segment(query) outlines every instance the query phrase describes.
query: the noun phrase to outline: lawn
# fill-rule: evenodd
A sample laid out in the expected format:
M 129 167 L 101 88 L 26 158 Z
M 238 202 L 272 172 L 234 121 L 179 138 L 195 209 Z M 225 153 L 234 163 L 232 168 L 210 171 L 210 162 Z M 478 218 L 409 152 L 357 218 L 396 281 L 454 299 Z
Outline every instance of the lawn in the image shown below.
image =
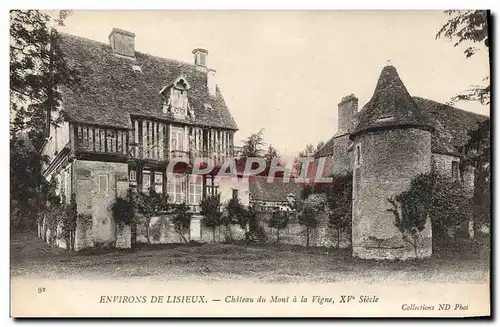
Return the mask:
M 63 279 L 139 279 L 143 278 L 164 281 L 225 281 L 234 280 L 271 283 L 276 282 L 350 282 L 376 283 L 451 282 L 483 283 L 489 281 L 489 254 L 476 248 L 462 248 L 435 254 L 433 258 L 400 262 L 393 262 L 353 259 L 349 250 L 288 245 L 265 244 L 259 245 L 207 244 L 181 244 L 145 245 L 138 248 L 126 250 L 111 249 L 89 250 L 76 253 L 46 245 L 32 233 L 18 233 L 11 235 L 11 277 Z

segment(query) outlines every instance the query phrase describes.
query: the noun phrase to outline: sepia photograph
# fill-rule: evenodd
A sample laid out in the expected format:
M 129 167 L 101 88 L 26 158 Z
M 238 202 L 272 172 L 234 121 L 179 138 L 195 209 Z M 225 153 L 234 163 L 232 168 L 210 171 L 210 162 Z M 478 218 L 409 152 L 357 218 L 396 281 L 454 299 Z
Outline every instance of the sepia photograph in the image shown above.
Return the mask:
M 492 12 L 488 10 L 272 10 L 15 10 L 9 10 L 10 106 L 10 317 L 326 317 L 491 317 L 491 180 L 490 97 Z

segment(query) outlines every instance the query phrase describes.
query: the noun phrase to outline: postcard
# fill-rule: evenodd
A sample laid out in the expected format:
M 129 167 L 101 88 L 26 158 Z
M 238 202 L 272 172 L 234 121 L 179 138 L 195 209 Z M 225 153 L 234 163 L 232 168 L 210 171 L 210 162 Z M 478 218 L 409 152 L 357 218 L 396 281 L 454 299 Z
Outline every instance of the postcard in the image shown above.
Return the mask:
M 444 11 L 169 11 L 11 10 L 10 17 L 10 231 L 11 317 L 408 317 L 489 317 L 491 313 L 491 254 L 490 75 L 489 10 Z

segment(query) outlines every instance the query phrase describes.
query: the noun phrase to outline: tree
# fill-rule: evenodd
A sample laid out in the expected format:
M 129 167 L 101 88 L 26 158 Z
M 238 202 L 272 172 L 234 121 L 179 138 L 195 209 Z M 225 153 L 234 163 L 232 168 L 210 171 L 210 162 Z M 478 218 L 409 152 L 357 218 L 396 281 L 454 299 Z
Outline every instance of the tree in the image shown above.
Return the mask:
M 174 205 L 173 212 L 173 216 L 172 223 L 173 221 L 175 231 L 179 234 L 181 239 L 187 243 L 188 241 L 184 235 L 186 229 L 189 229 L 192 214 L 190 210 L 190 206 L 184 203 Z
M 340 248 L 340 238 L 341 232 L 347 229 L 350 229 L 352 225 L 352 174 L 346 174 L 344 175 L 334 175 L 333 180 L 328 190 L 327 197 L 327 202 L 329 210 L 329 226 L 337 230 L 337 248 Z
M 488 119 L 478 124 L 477 128 L 469 133 L 469 140 L 462 150 L 465 157 L 463 161 L 475 167 L 475 176 L 473 204 L 474 218 L 474 229 L 476 233 L 479 223 L 490 222 L 490 185 L 491 181 L 490 170 L 490 120 Z M 441 28 L 436 35 L 436 39 L 443 37 L 454 42 L 455 47 L 466 45 L 464 52 L 465 57 L 468 58 L 472 56 L 484 46 L 489 52 L 490 59 L 493 56 L 490 44 L 488 30 L 491 19 L 491 15 L 490 11 L 482 10 L 449 10 L 444 12 L 451 17 Z M 481 85 L 474 85 L 468 90 L 462 92 L 452 98 L 450 102 L 453 103 L 460 101 L 477 101 L 484 105 L 490 105 L 490 96 L 491 90 L 490 81 L 490 77 L 486 76 L 483 80 Z
M 52 185 L 45 180 L 41 173 L 43 163 L 48 160 L 23 141 L 16 139 L 10 141 L 10 196 L 11 218 L 11 227 L 14 229 L 32 228 L 36 222 L 36 218 L 43 210 L 46 203 L 46 197 L 52 193 L 48 190 Z
M 253 134 L 248 137 L 244 142 L 242 149 L 242 158 L 258 157 L 262 157 L 263 153 L 263 148 L 265 144 L 264 140 L 263 139 L 263 134 L 264 130 L 262 129 L 258 132 Z
M 427 220 L 430 219 L 433 231 L 433 240 L 436 246 L 439 239 L 442 245 L 449 230 L 456 232 L 470 220 L 471 214 L 471 205 L 465 191 L 459 182 L 452 179 L 433 172 L 425 174 L 421 174 L 415 177 L 412 181 L 409 189 L 388 200 L 393 207 L 387 210 L 395 215 L 395 225 L 402 234 L 404 241 L 412 245 L 414 249 L 416 258 L 418 255 L 418 243 L 421 233 L 425 228 Z
M 11 202 L 13 216 L 17 216 L 14 227 L 33 225 L 35 218 L 45 204 L 45 180 L 41 174 L 42 163 L 48 160 L 35 151 L 45 136 L 49 123 L 57 124 L 50 113 L 58 110 L 61 100 L 61 86 L 72 87 L 78 85 L 78 72 L 68 66 L 59 47 L 59 35 L 54 27 L 62 25 L 65 18 L 69 15 L 69 11 L 60 11 L 56 19 L 37 10 L 12 10 L 10 14 L 10 113 L 11 120 L 10 129 L 10 150 L 11 164 L 10 168 Z M 21 137 L 32 145 L 17 146 Z
M 453 42 L 455 47 L 465 45 L 464 56 L 468 58 L 474 55 L 480 49 L 477 45 L 483 46 L 489 48 L 488 24 L 490 13 L 485 10 L 448 10 L 444 12 L 451 17 L 441 28 L 436 34 L 436 38 L 445 38 Z M 483 104 L 490 104 L 490 92 L 489 75 L 483 79 L 484 85 L 474 85 L 469 89 L 455 96 L 451 102 L 464 101 L 478 101 Z
M 200 204 L 201 208 L 201 213 L 203 216 L 202 221 L 203 225 L 207 227 L 212 228 L 213 234 L 213 240 L 215 243 L 215 228 L 222 224 L 222 216 L 220 199 L 220 195 L 218 194 L 216 195 L 211 195 L 202 200 Z
M 265 161 L 266 161 L 266 165 L 268 168 L 273 160 L 273 159 L 278 160 L 279 160 L 280 157 L 276 148 L 271 144 L 268 147 L 267 151 L 264 155 Z
M 302 163 L 299 158 L 309 158 L 313 157 L 315 152 L 316 152 L 315 147 L 311 144 L 307 144 L 304 150 L 300 151 L 297 158 L 295 160 L 294 164 L 293 169 L 295 176 L 299 176 L 303 173 L 302 168 Z
M 325 142 L 323 141 L 319 141 L 316 146 L 316 150 L 314 151 L 317 151 L 324 146 Z
M 11 117 L 15 117 L 11 127 L 11 135 L 16 135 L 22 130 L 26 130 L 36 145 L 44 137 L 48 123 L 57 124 L 52 118 L 51 112 L 57 111 L 62 99 L 61 86 L 72 87 L 78 85 L 78 72 L 67 64 L 59 45 L 59 35 L 55 27 L 62 26 L 65 19 L 72 12 L 63 10 L 54 18 L 37 10 L 13 10 L 10 14 L 10 98 Z
M 227 215 L 223 216 L 224 224 L 227 230 L 231 231 L 230 224 L 235 224 L 239 225 L 242 229 L 246 231 L 249 219 L 249 215 L 247 211 L 238 198 L 234 198 L 229 200 L 225 207 Z
M 286 228 L 289 222 L 289 217 L 288 212 L 285 211 L 275 210 L 272 215 L 268 222 L 268 226 L 272 228 L 276 228 L 277 243 L 281 242 L 280 241 L 280 230 Z
M 302 207 L 298 217 L 299 219 L 299 224 L 302 225 L 306 228 L 306 246 L 309 246 L 310 242 L 310 234 L 311 230 L 316 228 L 319 225 L 318 216 L 324 210 L 325 202 L 324 195 L 316 194 L 311 194 L 303 203 L 301 206 Z
M 150 225 L 152 217 L 157 216 L 163 213 L 169 212 L 171 207 L 168 201 L 168 195 L 161 193 L 157 193 L 152 187 L 148 193 L 140 192 L 137 196 L 137 206 L 138 212 L 145 216 L 146 230 L 146 234 L 148 243 L 150 243 Z

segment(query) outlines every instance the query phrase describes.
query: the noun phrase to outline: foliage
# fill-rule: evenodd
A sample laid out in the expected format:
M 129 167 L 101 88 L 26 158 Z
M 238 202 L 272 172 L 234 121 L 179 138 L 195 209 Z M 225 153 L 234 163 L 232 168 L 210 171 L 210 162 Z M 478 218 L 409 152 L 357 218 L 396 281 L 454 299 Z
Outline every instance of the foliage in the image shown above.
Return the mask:
M 33 226 L 38 215 L 43 214 L 41 211 L 44 207 L 48 196 L 52 194 L 51 186 L 41 174 L 42 164 L 47 159 L 37 153 L 31 145 L 19 140 L 11 140 L 10 145 L 10 200 L 12 224 L 11 227 L 20 229 L 29 228 Z
M 15 118 L 11 126 L 11 136 L 17 135 L 21 130 L 27 130 L 30 138 L 37 143 L 43 136 L 47 117 L 52 118 L 48 113 L 52 111 L 57 111 L 62 99 L 61 86 L 73 87 L 78 84 L 78 72 L 69 66 L 64 58 L 59 45 L 59 35 L 55 28 L 57 25 L 62 26 L 64 19 L 71 13 L 67 11 L 60 11 L 56 19 L 38 10 L 12 10 L 10 14 L 10 92 L 11 112 Z M 58 124 L 57 120 L 50 123 Z
M 280 157 L 278 152 L 276 148 L 271 144 L 268 147 L 267 151 L 264 155 L 264 157 L 266 161 L 267 166 L 269 167 L 273 159 L 279 160 Z
M 441 28 L 436 35 L 436 38 L 445 38 L 452 41 L 455 47 L 466 45 L 464 52 L 466 59 L 472 56 L 480 49 L 476 45 L 480 44 L 489 49 L 489 40 L 488 29 L 489 13 L 485 10 L 448 10 L 444 12 L 451 17 Z M 484 85 L 476 85 L 452 98 L 452 103 L 459 101 L 478 101 L 482 104 L 486 105 L 490 103 L 490 93 L 491 89 L 489 84 L 490 78 L 488 76 L 483 79 Z
M 312 194 L 303 202 L 302 207 L 298 215 L 298 220 L 300 225 L 306 226 L 306 245 L 309 246 L 310 240 L 310 231 L 318 226 L 319 222 L 318 219 L 319 214 L 324 211 L 326 202 L 325 196 L 321 194 Z
M 62 222 L 63 238 L 66 240 L 67 248 L 73 250 L 74 248 L 75 235 L 77 219 L 78 212 L 77 211 L 76 194 L 72 192 L 69 204 L 65 204 L 64 217 Z
M 465 157 L 464 163 L 471 163 L 476 169 L 475 173 L 473 205 L 474 215 L 474 227 L 476 232 L 479 225 L 484 223 L 489 224 L 490 218 L 490 204 L 491 200 L 490 189 L 491 180 L 490 173 L 490 121 L 489 119 L 479 124 L 477 128 L 469 133 L 469 140 L 463 149 Z M 483 10 L 448 10 L 445 13 L 452 17 L 438 32 L 436 38 L 444 37 L 453 41 L 455 47 L 463 44 L 467 44 L 464 54 L 468 58 L 475 54 L 480 48 L 477 46 L 483 44 L 489 51 L 490 58 L 493 54 L 490 46 L 488 30 L 491 19 L 491 15 L 489 11 Z M 491 89 L 490 82 L 490 77 L 486 76 L 483 80 L 481 85 L 473 85 L 470 89 L 460 93 L 451 99 L 451 103 L 462 101 L 477 101 L 484 105 L 490 104 Z
M 126 225 L 130 225 L 134 222 L 135 214 L 135 203 L 134 196 L 131 189 L 129 189 L 125 198 L 119 197 L 116 198 L 111 207 L 111 210 L 114 221 L 118 224 L 122 223 Z
M 224 220 L 224 224 L 227 226 L 230 224 L 238 224 L 242 229 L 246 230 L 247 225 L 249 221 L 249 213 L 245 208 L 240 202 L 238 198 L 233 198 L 229 200 L 225 208 L 227 213 Z
M 246 240 L 247 242 L 251 242 L 256 241 L 261 243 L 265 243 L 267 240 L 267 234 L 266 234 L 264 229 L 259 223 L 259 221 L 257 217 L 257 212 L 253 206 L 249 206 L 248 211 L 249 227 L 249 231 L 245 234 Z
M 339 175 L 334 175 L 332 182 L 327 192 L 327 201 L 329 212 L 329 226 L 337 230 L 337 247 L 340 247 L 340 233 L 345 230 L 349 230 L 352 225 L 352 174 Z
M 279 231 L 282 229 L 286 228 L 289 222 L 289 212 L 277 210 L 272 213 L 271 217 L 268 222 L 268 226 L 272 228 L 276 228 L 277 238 L 277 242 L 278 244 L 280 240 L 280 236 Z
M 481 225 L 490 225 L 491 203 L 491 143 L 490 118 L 478 124 L 478 129 L 469 131 L 469 140 L 460 150 L 464 155 L 463 166 L 470 165 L 475 168 L 474 173 L 474 194 L 473 194 L 474 230 L 476 235 Z
M 310 185 L 304 185 L 304 186 L 301 190 L 300 196 L 301 200 L 306 200 L 313 192 L 313 187 Z
M 93 223 L 92 215 L 89 213 L 79 213 L 77 216 L 77 224 L 82 227 L 82 229 L 86 231 L 90 228 L 92 227 Z
M 319 141 L 316 146 L 316 150 L 314 151 L 317 151 L 325 145 L 325 142 L 323 141 Z
M 161 193 L 157 193 L 154 188 L 150 188 L 149 192 L 141 192 L 137 194 L 136 201 L 137 211 L 143 215 L 145 219 L 146 226 L 146 230 L 148 243 L 150 243 L 150 225 L 152 217 L 156 216 L 162 213 L 170 211 L 170 205 L 168 201 L 168 195 Z
M 69 68 L 60 51 L 58 42 L 59 36 L 53 26 L 62 25 L 64 20 L 68 15 L 69 11 L 60 11 L 58 17 L 54 18 L 37 10 L 12 10 L 10 14 L 10 113 L 11 120 L 10 129 L 10 170 L 11 204 L 13 219 L 13 227 L 21 228 L 33 226 L 37 216 L 43 214 L 47 193 L 47 186 L 41 173 L 41 165 L 48 160 L 36 152 L 35 147 L 39 146 L 45 135 L 48 116 L 51 120 L 51 115 L 46 114 L 51 110 L 56 112 L 61 100 L 60 86 L 72 87 L 78 83 L 78 72 Z
M 307 144 L 304 150 L 300 151 L 297 158 L 295 160 L 293 167 L 293 169 L 295 176 L 300 176 L 305 177 L 306 172 L 302 170 L 302 163 L 299 158 L 308 158 L 313 157 L 316 150 L 313 144 Z
M 388 211 L 392 212 L 395 217 L 395 225 L 403 235 L 403 239 L 414 247 L 415 253 L 417 255 L 418 240 L 422 231 L 424 230 L 427 219 L 431 220 L 435 240 L 440 238 L 443 243 L 447 230 L 458 231 L 471 217 L 471 203 L 465 191 L 460 183 L 448 177 L 440 175 L 435 172 L 425 174 L 421 174 L 415 177 L 412 181 L 409 189 L 393 198 L 388 199 L 392 206 Z M 401 211 L 397 210 L 401 207 Z
M 184 235 L 185 230 L 189 228 L 192 214 L 190 210 L 190 206 L 184 203 L 174 205 L 173 210 L 173 216 L 172 221 L 174 225 L 174 228 L 183 240 L 184 242 L 188 242 Z
M 215 195 L 211 195 L 202 200 L 200 204 L 201 208 L 201 213 L 203 216 L 202 220 L 202 224 L 207 227 L 212 228 L 213 234 L 213 240 L 215 243 L 215 228 L 222 224 L 222 216 L 220 198 L 220 194 Z
M 263 134 L 264 130 L 262 129 L 258 132 L 253 134 L 248 137 L 244 142 L 242 149 L 242 158 L 258 157 L 262 157 L 263 149 L 263 147 L 265 144 L 263 137 Z

